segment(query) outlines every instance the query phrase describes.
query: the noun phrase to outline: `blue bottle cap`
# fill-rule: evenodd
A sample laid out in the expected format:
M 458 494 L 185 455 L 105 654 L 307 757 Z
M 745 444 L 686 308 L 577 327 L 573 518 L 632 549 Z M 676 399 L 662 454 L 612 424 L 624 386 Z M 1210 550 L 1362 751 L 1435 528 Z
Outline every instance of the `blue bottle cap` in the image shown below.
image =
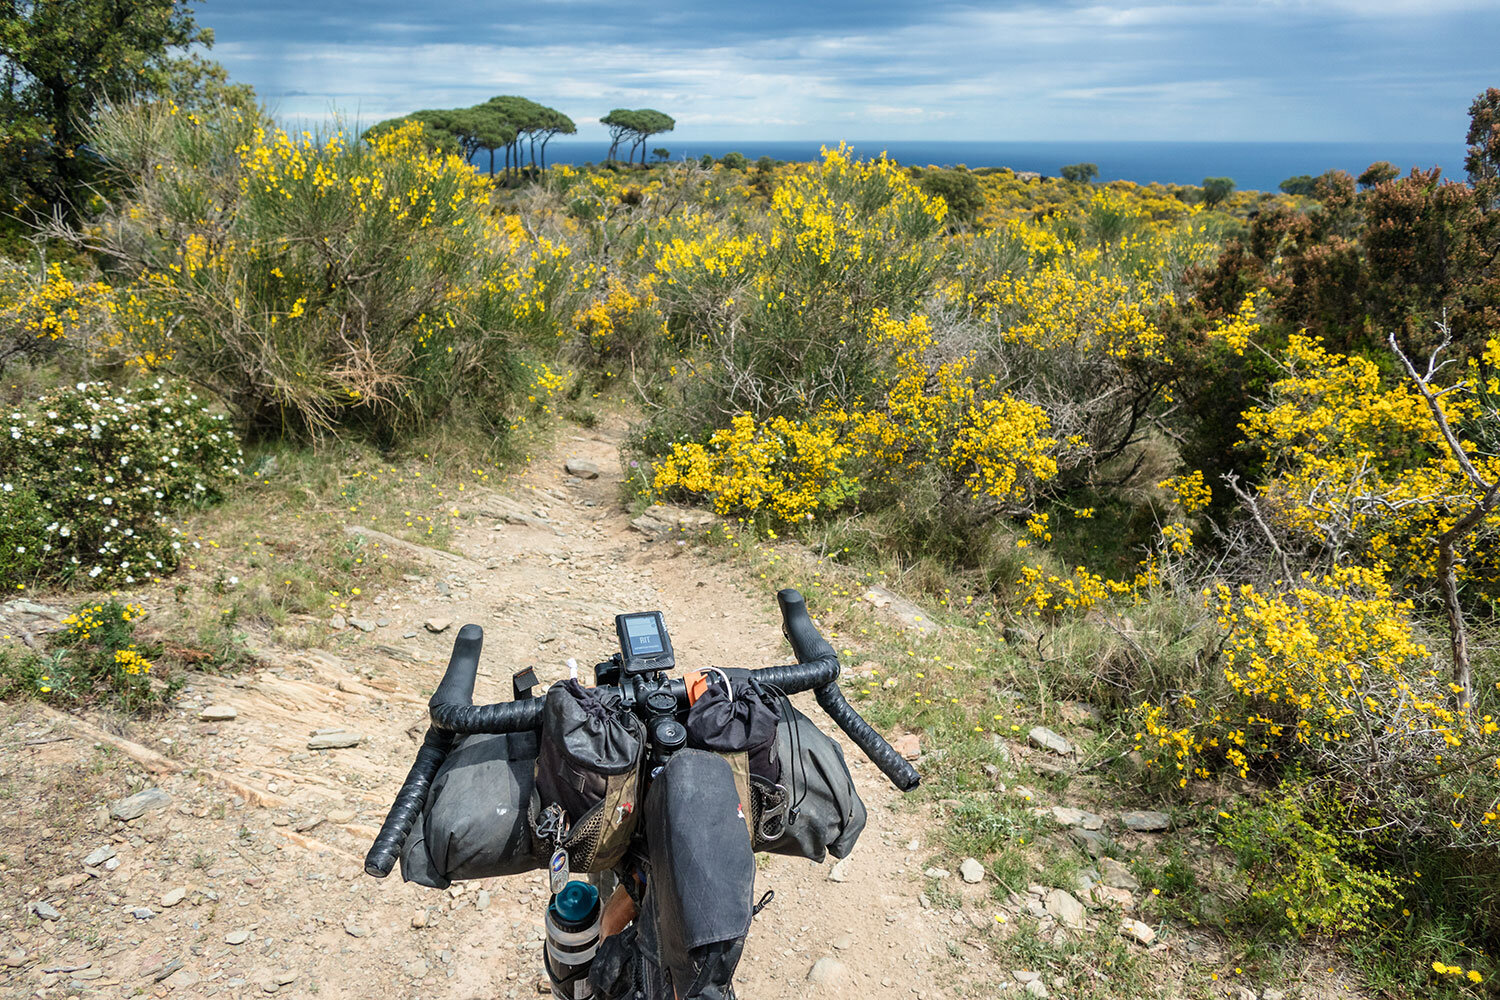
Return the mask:
M 568 924 L 577 925 L 585 923 L 592 915 L 599 902 L 599 894 L 596 887 L 585 882 L 576 880 L 570 882 L 555 896 L 551 906 L 559 921 Z

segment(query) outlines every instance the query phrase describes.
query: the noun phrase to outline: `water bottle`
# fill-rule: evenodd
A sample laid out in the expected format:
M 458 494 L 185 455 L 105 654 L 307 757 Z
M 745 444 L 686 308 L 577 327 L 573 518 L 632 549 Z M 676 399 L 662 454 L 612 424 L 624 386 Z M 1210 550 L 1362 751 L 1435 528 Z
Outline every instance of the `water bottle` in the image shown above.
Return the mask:
M 574 1000 L 593 997 L 594 991 L 588 980 L 588 974 L 598 947 L 602 909 L 598 889 L 586 882 L 574 880 L 567 883 L 549 902 L 545 917 L 546 945 L 544 962 L 554 996 Z

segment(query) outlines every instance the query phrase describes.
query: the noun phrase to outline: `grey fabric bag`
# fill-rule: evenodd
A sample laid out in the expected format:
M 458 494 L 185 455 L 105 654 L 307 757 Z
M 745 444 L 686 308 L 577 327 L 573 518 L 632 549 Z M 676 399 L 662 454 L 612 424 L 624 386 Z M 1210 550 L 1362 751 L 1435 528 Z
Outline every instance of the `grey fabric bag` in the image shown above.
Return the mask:
M 452 881 L 517 874 L 542 867 L 543 859 L 536 857 L 526 813 L 533 790 L 537 743 L 534 733 L 468 735 L 451 751 L 435 776 L 421 817 L 402 848 L 401 865 L 403 879 L 436 889 L 446 889 Z
M 838 743 L 821 731 L 811 720 L 783 700 L 781 704 L 781 721 L 777 728 L 777 751 L 781 764 L 781 785 L 787 792 L 785 832 L 773 840 L 756 839 L 755 850 L 806 858 L 822 863 L 828 852 L 841 859 L 851 852 L 866 823 L 866 813 Z
M 645 824 L 650 863 L 649 914 L 654 915 L 660 964 L 669 971 L 678 996 L 686 1000 L 725 1000 L 733 996 L 731 985 L 753 915 L 755 863 L 738 783 L 728 760 L 712 752 L 683 749 L 669 759 L 648 790 Z
M 642 723 L 622 705 L 619 694 L 604 689 L 586 688 L 573 679 L 553 684 L 545 697 L 540 747 L 535 766 L 535 793 L 530 800 L 530 820 L 533 831 L 547 806 L 560 806 L 570 827 L 558 846 L 567 852 L 570 871 L 592 873 L 611 869 L 625 854 L 637 825 L 641 769 L 645 746 Z

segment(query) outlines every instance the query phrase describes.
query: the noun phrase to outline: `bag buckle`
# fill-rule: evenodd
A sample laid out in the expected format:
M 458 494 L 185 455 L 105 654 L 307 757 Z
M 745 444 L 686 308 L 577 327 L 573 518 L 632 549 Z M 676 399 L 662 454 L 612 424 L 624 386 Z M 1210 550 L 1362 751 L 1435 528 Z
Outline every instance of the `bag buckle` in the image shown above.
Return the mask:
M 756 783 L 756 789 L 760 791 L 762 798 L 762 811 L 756 831 L 761 840 L 768 842 L 777 840 L 784 835 L 788 821 L 787 808 L 789 800 L 787 789 L 780 784 Z
M 568 828 L 566 816 L 561 806 L 555 803 L 547 806 L 537 819 L 534 830 L 536 837 L 543 840 L 561 841 L 565 836 Z

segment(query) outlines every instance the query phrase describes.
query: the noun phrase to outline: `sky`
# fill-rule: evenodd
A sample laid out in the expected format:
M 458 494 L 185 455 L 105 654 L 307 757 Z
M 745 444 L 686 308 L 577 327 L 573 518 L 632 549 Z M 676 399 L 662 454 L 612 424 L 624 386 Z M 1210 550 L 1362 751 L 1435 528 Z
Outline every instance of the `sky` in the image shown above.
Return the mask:
M 1472 97 L 1500 81 L 1500 0 L 1168 0 L 1035 3 L 862 0 L 777 0 L 773 2 L 554 0 L 340 0 L 208 0 L 196 6 L 198 22 L 217 34 L 212 56 L 257 91 L 281 120 L 299 124 L 340 116 L 358 126 L 423 108 L 468 106 L 499 94 L 518 94 L 560 109 L 580 124 L 579 138 L 603 139 L 598 117 L 617 107 L 654 107 L 676 118 L 678 140 L 927 140 L 1377 141 L 1462 142 Z

